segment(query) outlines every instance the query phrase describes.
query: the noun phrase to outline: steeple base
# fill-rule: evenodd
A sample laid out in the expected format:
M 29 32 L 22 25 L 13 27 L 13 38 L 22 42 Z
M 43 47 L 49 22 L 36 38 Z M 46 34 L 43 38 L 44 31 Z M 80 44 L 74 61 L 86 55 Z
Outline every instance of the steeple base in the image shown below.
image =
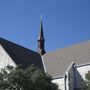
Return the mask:
M 38 49 L 37 52 L 41 55 L 45 54 L 46 52 L 46 51 L 42 49 Z

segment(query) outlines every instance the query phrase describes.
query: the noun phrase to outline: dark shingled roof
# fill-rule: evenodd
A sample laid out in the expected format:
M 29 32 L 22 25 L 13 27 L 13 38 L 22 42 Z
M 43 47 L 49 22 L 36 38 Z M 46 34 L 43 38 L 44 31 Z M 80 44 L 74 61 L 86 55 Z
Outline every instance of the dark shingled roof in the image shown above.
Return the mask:
M 2 46 L 14 61 L 17 65 L 21 65 L 25 68 L 31 65 L 32 64 L 33 64 L 37 67 L 43 69 L 43 65 L 42 62 L 41 57 L 38 53 L 28 49 L 16 44 L 2 38 L 0 38 L 0 43 Z
M 51 52 L 44 54 L 43 57 L 45 68 L 47 72 L 51 75 L 56 77 L 57 76 L 63 76 L 68 68 L 72 62 L 76 63 L 76 65 L 89 64 L 90 64 L 90 41 L 86 41 L 88 42 L 84 42 L 79 44 L 73 45 L 69 47 L 61 49 Z

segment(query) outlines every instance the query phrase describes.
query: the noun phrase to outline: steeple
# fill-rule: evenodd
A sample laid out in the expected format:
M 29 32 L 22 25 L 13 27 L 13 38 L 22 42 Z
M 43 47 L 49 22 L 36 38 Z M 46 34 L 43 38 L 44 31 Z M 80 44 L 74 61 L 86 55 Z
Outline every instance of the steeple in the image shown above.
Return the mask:
M 38 50 L 37 50 L 40 55 L 46 54 L 45 53 L 44 45 L 45 41 L 43 30 L 42 18 L 41 16 L 40 25 L 40 30 L 38 40 Z

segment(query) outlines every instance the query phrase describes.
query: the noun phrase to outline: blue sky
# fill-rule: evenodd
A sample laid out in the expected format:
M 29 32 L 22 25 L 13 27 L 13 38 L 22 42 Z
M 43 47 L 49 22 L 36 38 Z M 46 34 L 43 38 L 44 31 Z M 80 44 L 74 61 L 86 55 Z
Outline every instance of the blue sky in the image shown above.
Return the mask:
M 51 51 L 68 46 L 74 44 L 84 41 L 90 40 L 90 0 L 0 0 L 0 37 L 7 39 L 25 47 L 35 50 L 37 49 L 37 40 L 40 27 L 40 15 L 43 15 L 43 25 L 45 37 L 46 40 L 45 45 L 46 51 Z

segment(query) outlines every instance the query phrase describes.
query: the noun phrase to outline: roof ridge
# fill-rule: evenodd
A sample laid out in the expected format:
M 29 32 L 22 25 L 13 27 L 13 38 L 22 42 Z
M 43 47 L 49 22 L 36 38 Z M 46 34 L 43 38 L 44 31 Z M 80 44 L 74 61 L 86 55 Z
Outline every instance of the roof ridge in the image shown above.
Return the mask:
M 66 46 L 67 47 L 59 48 L 57 49 L 46 53 L 46 54 L 54 52 L 56 52 L 69 48 L 76 46 L 85 45 L 83 44 L 90 43 L 90 40 L 86 40 L 88 41 L 82 41 L 79 43 L 74 44 Z
M 35 52 L 35 51 L 32 50 L 23 46 L 16 43 L 8 40 L 1 37 L 0 36 L 0 41 L 2 40 L 8 42 L 9 42 L 22 48 Z M 0 43 L 0 44 L 1 44 L 2 43 Z M 37 53 L 37 52 L 36 51 L 36 53 Z

